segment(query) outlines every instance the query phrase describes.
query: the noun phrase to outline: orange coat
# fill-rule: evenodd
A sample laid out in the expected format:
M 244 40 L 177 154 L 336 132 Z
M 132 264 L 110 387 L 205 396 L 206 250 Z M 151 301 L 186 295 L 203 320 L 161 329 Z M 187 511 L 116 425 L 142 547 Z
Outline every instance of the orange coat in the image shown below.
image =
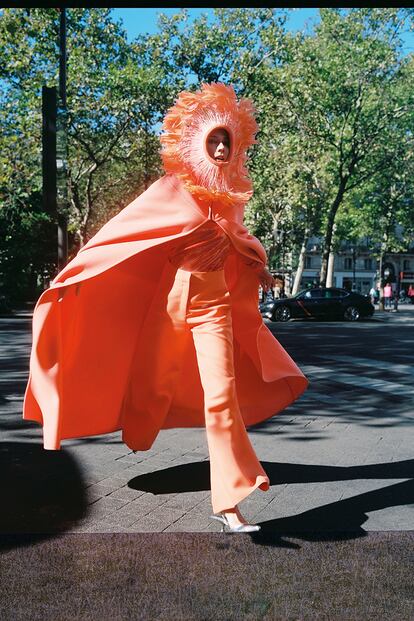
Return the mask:
M 61 440 L 113 432 L 123 428 L 123 403 L 130 382 L 140 382 L 135 369 L 145 335 L 141 329 L 171 247 L 177 239 L 190 233 L 208 220 L 208 206 L 194 199 L 174 175 L 165 175 L 103 226 L 56 277 L 49 288 L 39 298 L 33 314 L 33 342 L 30 363 L 30 375 L 25 395 L 23 417 L 43 424 L 45 449 L 59 449 Z M 273 416 L 290 404 L 306 389 L 308 382 L 291 358 L 264 324 L 258 306 L 258 277 L 239 255 L 257 259 L 257 255 L 266 263 L 266 253 L 258 239 L 251 235 L 243 224 L 243 208 L 212 204 L 212 217 L 230 238 L 236 251 L 227 257 L 224 267 L 226 281 L 231 294 L 236 385 L 241 411 L 246 427 Z M 204 426 L 203 394 L 192 339 L 183 362 L 186 381 L 178 386 L 163 428 Z

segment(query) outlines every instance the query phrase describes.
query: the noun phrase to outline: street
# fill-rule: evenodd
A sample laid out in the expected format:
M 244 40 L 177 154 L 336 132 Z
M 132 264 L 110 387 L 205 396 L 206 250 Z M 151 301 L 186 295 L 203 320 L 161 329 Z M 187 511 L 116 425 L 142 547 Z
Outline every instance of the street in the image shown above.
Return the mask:
M 414 496 L 412 444 L 414 354 L 414 306 L 405 305 L 396 313 L 375 313 L 373 319 L 354 323 L 294 320 L 286 323 L 265 322 L 310 380 L 310 387 L 297 402 L 275 417 L 249 430 L 251 441 L 271 481 L 269 492 L 257 490 L 241 503 L 240 508 L 247 519 L 261 524 L 263 532 L 302 533 L 305 538 L 332 531 L 391 531 L 414 530 Z M 208 453 L 204 429 L 176 429 L 161 431 L 151 450 L 134 454 L 120 440 L 120 433 L 64 442 L 61 452 L 44 451 L 41 446 L 41 427 L 21 419 L 23 395 L 27 380 L 31 337 L 31 317 L 0 318 L 0 393 L 2 442 L 0 452 L 4 479 L 3 508 L 0 519 L 0 532 L 173 532 L 218 532 L 220 525 L 209 518 L 211 511 L 209 484 Z

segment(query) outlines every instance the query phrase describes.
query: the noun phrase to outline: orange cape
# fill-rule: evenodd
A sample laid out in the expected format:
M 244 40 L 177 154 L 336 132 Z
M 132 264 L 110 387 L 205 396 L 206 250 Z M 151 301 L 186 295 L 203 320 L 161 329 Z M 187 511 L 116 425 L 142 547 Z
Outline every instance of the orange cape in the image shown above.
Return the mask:
M 109 433 L 123 429 L 125 396 L 132 385 L 140 380 L 135 367 L 146 335 L 142 327 L 172 244 L 203 224 L 208 218 L 208 205 L 194 199 L 174 175 L 165 175 L 103 226 L 56 277 L 49 288 L 39 298 L 33 314 L 33 341 L 30 362 L 30 374 L 24 401 L 23 417 L 43 424 L 45 449 L 59 449 L 63 439 Z M 243 207 L 212 204 L 212 217 L 230 238 L 236 251 L 225 260 L 225 277 L 231 294 L 236 386 L 241 411 L 246 427 L 273 416 L 290 404 L 306 389 L 309 382 L 263 322 L 258 306 L 258 276 L 245 264 L 240 255 L 267 261 L 265 250 L 258 239 L 251 235 L 243 224 Z M 204 426 L 203 394 L 193 342 L 189 338 L 189 346 L 183 361 L 183 373 L 169 411 L 162 428 Z

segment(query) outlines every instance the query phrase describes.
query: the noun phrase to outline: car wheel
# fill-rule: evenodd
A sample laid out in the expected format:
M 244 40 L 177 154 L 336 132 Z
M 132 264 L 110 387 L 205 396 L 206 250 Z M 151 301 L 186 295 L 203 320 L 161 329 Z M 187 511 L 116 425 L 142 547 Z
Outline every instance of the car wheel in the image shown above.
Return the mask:
M 274 316 L 273 316 L 275 321 L 288 321 L 291 317 L 291 312 L 289 307 L 285 305 L 281 305 L 283 306 L 279 306 L 275 309 Z
M 355 321 L 359 320 L 360 316 L 360 312 L 358 308 L 355 306 L 349 306 L 344 310 L 344 314 L 343 316 L 345 320 L 350 321 Z

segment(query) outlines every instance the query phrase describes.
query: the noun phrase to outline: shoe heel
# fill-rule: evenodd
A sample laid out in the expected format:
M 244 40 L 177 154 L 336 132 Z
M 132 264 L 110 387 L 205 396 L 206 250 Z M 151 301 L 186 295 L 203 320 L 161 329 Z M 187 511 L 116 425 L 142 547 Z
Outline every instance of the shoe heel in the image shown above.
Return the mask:
M 228 523 L 225 517 L 221 515 L 210 515 L 210 518 L 216 520 L 220 522 L 221 526 L 221 531 L 219 532 L 225 532 L 226 526 L 228 526 Z

